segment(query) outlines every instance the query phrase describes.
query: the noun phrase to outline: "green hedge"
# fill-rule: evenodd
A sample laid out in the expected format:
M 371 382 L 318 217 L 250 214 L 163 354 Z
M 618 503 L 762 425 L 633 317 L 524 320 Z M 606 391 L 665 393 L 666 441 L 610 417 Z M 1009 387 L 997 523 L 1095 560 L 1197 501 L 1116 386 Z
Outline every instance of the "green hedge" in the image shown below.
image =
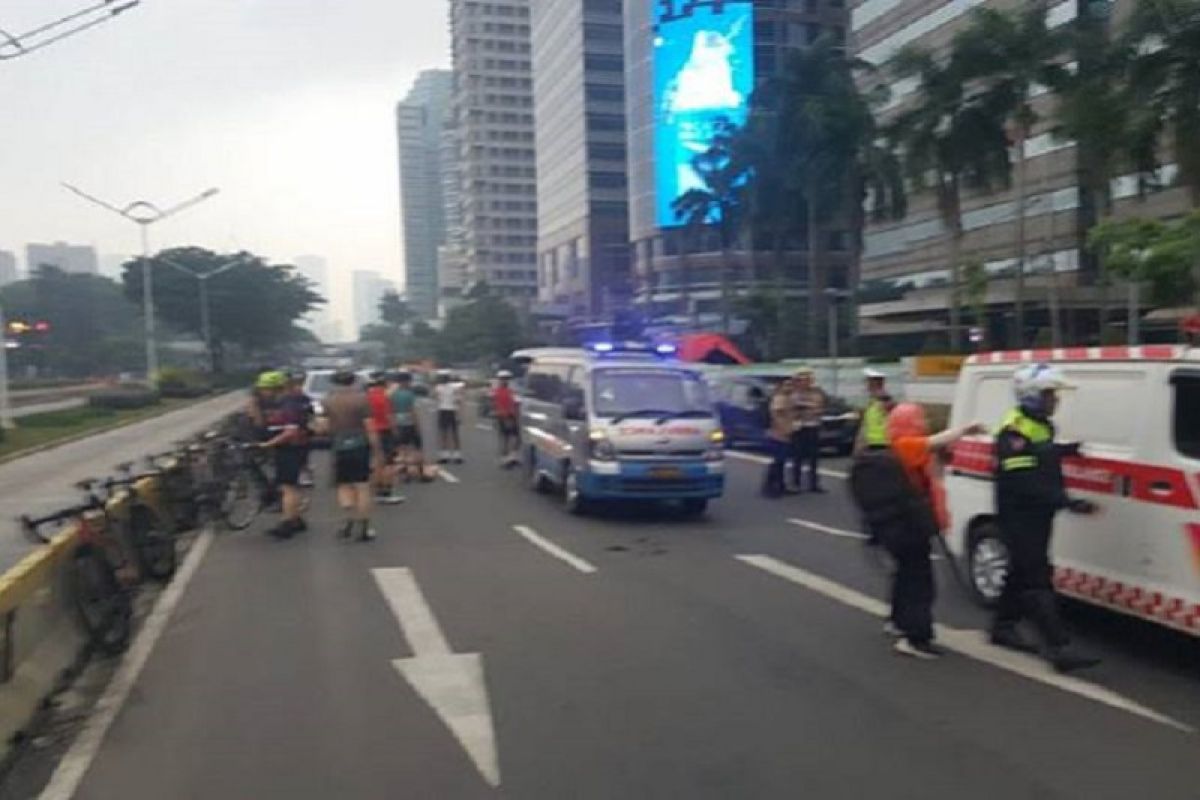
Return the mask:
M 93 394 L 88 399 L 88 404 L 91 408 L 115 410 L 122 409 L 134 409 L 147 407 L 157 404 L 160 400 L 160 395 L 148 387 L 138 386 L 107 390 Z
M 163 397 L 178 398 L 194 398 L 203 396 L 211 392 L 211 382 L 208 376 L 198 371 L 178 368 L 165 368 L 159 371 L 156 382 L 159 392 Z

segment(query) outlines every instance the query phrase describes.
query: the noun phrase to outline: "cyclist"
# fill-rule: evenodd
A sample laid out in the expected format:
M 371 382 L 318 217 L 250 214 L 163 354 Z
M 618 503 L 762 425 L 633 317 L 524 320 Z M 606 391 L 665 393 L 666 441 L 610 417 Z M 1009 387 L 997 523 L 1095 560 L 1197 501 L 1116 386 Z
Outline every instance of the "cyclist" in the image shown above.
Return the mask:
M 438 418 L 439 442 L 440 449 L 439 463 L 462 463 L 459 423 L 463 403 L 461 385 L 456 383 L 448 370 L 441 370 L 438 374 L 435 395 Z
M 306 374 L 303 370 L 293 370 L 288 373 L 289 381 L 289 387 L 284 399 L 289 403 L 294 404 L 298 412 L 303 416 L 305 438 L 301 472 L 299 485 L 303 488 L 309 488 L 313 486 L 312 472 L 310 467 L 311 439 L 315 417 L 315 409 L 313 401 L 303 390 Z
M 379 436 L 383 457 L 382 463 L 374 472 L 373 479 L 377 501 L 384 504 L 398 504 L 404 502 L 405 498 L 396 492 L 394 486 L 396 474 L 394 464 L 397 442 L 392 406 L 387 387 L 387 375 L 381 371 L 370 373 L 367 391 L 367 397 L 371 413 L 371 425 Z
M 497 373 L 497 384 L 492 393 L 492 407 L 498 433 L 500 462 L 503 468 L 511 468 L 519 463 L 518 452 L 520 448 L 518 422 L 518 408 L 515 396 L 510 385 L 513 374 L 505 369 Z
M 273 451 L 275 482 L 282 491 L 282 521 L 268 532 L 277 538 L 286 539 L 308 528 L 302 517 L 302 501 L 299 491 L 299 480 L 307 450 L 307 420 L 304 407 L 289 391 L 289 378 L 282 372 L 274 371 L 261 374 L 256 384 L 260 392 L 260 406 L 267 438 L 260 445 Z
M 397 455 L 402 472 L 407 480 L 417 479 L 423 481 L 431 480 L 426 471 L 424 462 L 423 445 L 417 413 L 416 402 L 417 398 L 412 386 L 412 374 L 403 370 L 393 374 L 390 398 L 396 431 Z
M 325 399 L 324 404 L 334 463 L 334 481 L 337 488 L 337 500 L 346 517 L 339 531 L 339 538 L 350 539 L 357 529 L 359 539 L 366 541 L 374 539 L 376 534 L 370 522 L 373 494 L 371 482 L 372 470 L 382 465 L 383 457 L 379 436 L 371 422 L 371 407 L 365 393 L 355 387 L 355 374 L 347 370 L 340 370 L 332 376 L 333 389 Z

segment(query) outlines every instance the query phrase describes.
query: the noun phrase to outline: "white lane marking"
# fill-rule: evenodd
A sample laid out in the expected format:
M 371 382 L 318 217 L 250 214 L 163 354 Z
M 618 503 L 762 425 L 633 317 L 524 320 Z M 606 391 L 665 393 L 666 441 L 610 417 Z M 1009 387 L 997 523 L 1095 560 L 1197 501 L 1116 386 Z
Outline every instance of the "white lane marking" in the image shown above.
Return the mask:
M 392 664 L 444 723 L 465 751 L 480 774 L 490 786 L 498 787 L 501 781 L 495 733 L 481 654 L 453 654 L 410 569 L 405 568 L 377 568 L 372 573 L 389 607 L 395 616 L 414 655 L 410 658 L 392 660 Z
M 122 710 L 148 659 L 214 539 L 211 529 L 207 529 L 197 538 L 175 577 L 158 598 L 131 647 L 123 658 L 120 666 L 96 704 L 95 708 L 39 796 L 40 800 L 68 800 L 74 795 L 94 760 L 114 720 Z
M 772 458 L 758 454 L 735 450 L 725 450 L 725 458 L 762 465 L 770 465 Z M 848 480 L 849 476 L 847 472 L 830 469 L 819 469 L 818 472 L 823 476 L 839 480 Z
M 475 428 L 480 431 L 485 432 L 495 432 L 493 427 L 483 423 L 476 423 Z
M 587 574 L 595 573 L 597 571 L 594 566 L 585 560 L 574 555 L 558 545 L 546 539 L 527 526 L 521 525 L 514 525 L 513 530 L 532 544 L 546 552 L 552 556 L 565 562 L 580 572 Z
M 861 533 L 832 527 L 818 523 L 796 518 L 790 518 L 786 521 L 793 525 L 809 529 L 836 537 L 844 538 L 862 541 L 870 538 L 866 535 Z
M 438 476 L 450 484 L 457 484 L 461 483 L 460 479 L 443 467 L 438 467 Z
M 948 649 L 970 658 L 1059 689 L 1187 733 L 1195 733 L 1195 729 L 1179 721 L 1155 711 L 1111 690 L 1075 677 L 1056 674 L 1042 659 L 990 645 L 983 631 L 958 629 L 939 624 L 935 626 L 937 641 Z M 890 609 L 885 603 L 838 583 L 769 556 L 761 555 L 737 555 L 735 559 L 879 618 L 887 618 Z

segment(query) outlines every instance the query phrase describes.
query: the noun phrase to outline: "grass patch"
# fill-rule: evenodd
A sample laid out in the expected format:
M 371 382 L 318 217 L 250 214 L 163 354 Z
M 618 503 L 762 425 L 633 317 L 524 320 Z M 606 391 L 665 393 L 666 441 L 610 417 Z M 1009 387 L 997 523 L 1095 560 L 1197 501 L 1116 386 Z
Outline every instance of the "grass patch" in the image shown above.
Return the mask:
M 21 417 L 14 420 L 15 428 L 5 431 L 0 445 L 0 460 L 4 460 L 23 451 L 48 445 L 98 430 L 130 424 L 198 402 L 193 399 L 165 399 L 154 405 L 142 408 L 119 410 L 89 407 L 74 408 Z

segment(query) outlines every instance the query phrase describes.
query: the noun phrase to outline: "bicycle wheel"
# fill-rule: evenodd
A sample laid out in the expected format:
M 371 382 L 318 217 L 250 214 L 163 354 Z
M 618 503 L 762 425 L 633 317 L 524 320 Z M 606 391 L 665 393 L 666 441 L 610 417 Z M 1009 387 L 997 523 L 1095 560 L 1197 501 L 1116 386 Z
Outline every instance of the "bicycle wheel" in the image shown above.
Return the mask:
M 133 545 L 141 575 L 163 583 L 172 577 L 177 567 L 177 555 L 174 537 L 160 529 L 152 512 L 143 507 L 137 507 L 131 512 L 130 527 L 130 538 Z
M 111 565 L 103 552 L 92 544 L 80 544 L 73 555 L 73 567 L 70 572 L 72 600 L 78 613 L 84 632 L 90 643 L 105 654 L 115 655 L 127 649 L 132 633 L 132 606 L 129 596 L 121 587 Z
M 226 526 L 232 530 L 244 530 L 252 523 L 262 509 L 262 490 L 249 469 L 241 469 L 234 475 L 226 486 L 222 496 L 221 507 L 222 516 Z

